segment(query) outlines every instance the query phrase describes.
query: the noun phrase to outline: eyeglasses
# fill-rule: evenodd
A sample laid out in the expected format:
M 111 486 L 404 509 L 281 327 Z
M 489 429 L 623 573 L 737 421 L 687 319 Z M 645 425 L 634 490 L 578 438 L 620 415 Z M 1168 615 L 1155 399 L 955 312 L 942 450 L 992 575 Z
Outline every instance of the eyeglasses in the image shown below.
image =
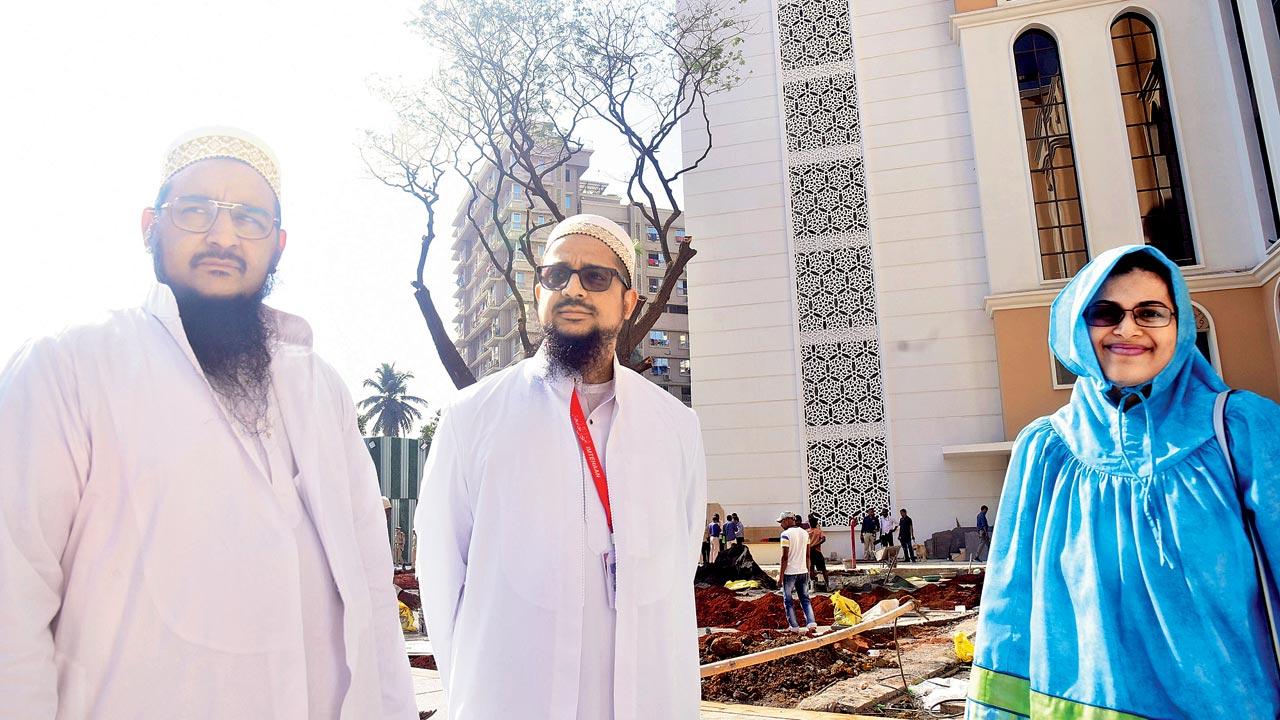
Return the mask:
M 1127 309 L 1114 302 L 1100 301 L 1092 304 L 1085 309 L 1083 316 L 1085 323 L 1092 327 L 1113 327 L 1121 324 L 1127 314 L 1132 314 L 1135 324 L 1141 327 L 1154 328 L 1168 327 L 1176 315 L 1175 311 L 1160 303 L 1143 303 L 1131 309 Z
M 227 209 L 237 236 L 247 240 L 259 240 L 268 237 L 279 224 L 279 219 L 267 210 L 242 203 L 230 203 L 202 197 L 184 196 L 174 199 L 159 206 L 159 210 L 168 210 L 170 219 L 177 228 L 190 232 L 197 233 L 208 232 L 215 224 L 218 214 L 222 210 Z
M 591 292 L 603 292 L 610 287 L 615 276 L 625 288 L 630 288 L 630 283 L 616 269 L 591 265 L 575 269 L 563 263 L 536 267 L 536 274 L 538 281 L 544 288 L 554 291 L 563 290 L 568 284 L 572 276 L 577 275 L 583 288 Z

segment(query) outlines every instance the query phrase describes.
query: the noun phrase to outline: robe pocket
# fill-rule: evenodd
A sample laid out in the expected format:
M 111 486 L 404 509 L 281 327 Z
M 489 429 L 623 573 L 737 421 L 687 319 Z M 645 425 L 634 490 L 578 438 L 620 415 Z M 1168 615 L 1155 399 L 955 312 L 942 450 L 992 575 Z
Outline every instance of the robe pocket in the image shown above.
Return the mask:
M 547 609 L 559 609 L 572 589 L 565 587 L 569 563 L 582 563 L 576 553 L 581 550 L 580 541 L 567 535 L 566 528 L 580 528 L 581 505 L 567 502 L 563 487 L 557 487 L 542 477 L 525 473 L 498 491 L 494 504 L 498 510 L 490 526 L 478 521 L 475 533 L 492 533 L 497 539 L 495 556 L 484 555 L 489 561 L 498 565 L 510 592 L 532 604 Z
M 692 584 L 692 554 L 687 546 L 689 535 L 684 514 L 684 504 L 676 502 L 670 488 L 650 488 L 633 513 L 625 541 L 620 541 L 619 554 L 620 584 L 629 585 L 631 590 L 624 592 L 633 596 L 638 604 L 648 604 L 666 598 L 677 585 L 687 586 Z M 630 572 L 625 568 L 630 564 Z
M 174 636 L 194 645 L 221 652 L 252 653 L 278 651 L 292 646 L 300 631 L 297 553 L 291 528 L 261 478 L 227 474 L 193 483 L 176 478 L 135 477 L 128 485 L 140 539 L 138 561 L 150 601 L 156 614 Z

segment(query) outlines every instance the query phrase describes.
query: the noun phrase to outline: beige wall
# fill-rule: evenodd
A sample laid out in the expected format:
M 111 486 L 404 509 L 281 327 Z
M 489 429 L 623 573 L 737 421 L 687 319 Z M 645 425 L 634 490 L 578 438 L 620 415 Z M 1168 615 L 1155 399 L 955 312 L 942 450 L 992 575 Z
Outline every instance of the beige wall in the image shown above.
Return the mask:
M 1276 279 L 1264 287 L 1194 293 L 1192 298 L 1207 311 L 1213 323 L 1223 378 L 1234 388 L 1250 390 L 1280 402 L 1280 329 L 1277 325 Z M 1047 342 L 1049 306 L 996 311 L 994 317 L 1005 436 L 1010 441 L 1032 420 L 1052 412 L 1070 400 L 1070 390 L 1053 390 L 1052 367 Z
M 1005 438 L 1011 441 L 1022 428 L 1038 417 L 1051 413 L 1069 400 L 1070 390 L 1053 390 L 1051 358 L 1047 343 L 1049 306 L 997 311 L 994 316 Z
M 1223 377 L 1230 386 L 1255 392 L 1280 402 L 1280 385 L 1277 381 L 1277 355 L 1275 343 L 1274 307 L 1274 288 L 1269 284 L 1261 288 L 1216 291 L 1193 294 L 1193 299 L 1208 311 L 1213 321 Z
M 1266 283 L 1262 291 L 1261 300 L 1264 306 L 1264 317 L 1266 318 L 1269 341 L 1273 357 L 1280 359 L 1280 295 L 1280 276 Z M 1280 360 L 1276 364 L 1276 377 L 1277 385 L 1280 385 Z
M 962 13 L 971 11 L 996 7 L 998 0 L 955 0 L 955 12 Z

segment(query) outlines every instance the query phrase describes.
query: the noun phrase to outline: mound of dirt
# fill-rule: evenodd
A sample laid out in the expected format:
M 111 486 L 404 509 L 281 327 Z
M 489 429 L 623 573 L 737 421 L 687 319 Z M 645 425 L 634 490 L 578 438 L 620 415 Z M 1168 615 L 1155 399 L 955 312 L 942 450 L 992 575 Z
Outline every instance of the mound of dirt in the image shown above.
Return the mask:
M 721 585 L 732 580 L 758 580 L 762 588 L 772 590 L 778 587 L 777 582 L 762 570 L 755 561 L 748 547 L 744 544 L 732 544 L 719 553 L 715 562 L 711 564 L 700 566 L 695 575 L 695 584 Z
M 697 622 L 700 627 L 734 628 L 743 631 L 752 631 L 766 629 L 786 629 L 788 625 L 783 601 L 780 595 L 771 593 L 749 599 L 739 597 L 737 593 L 722 587 L 696 587 L 695 592 Z M 811 604 L 817 625 L 831 625 L 834 620 L 833 606 L 828 597 L 819 595 L 811 597 Z M 803 624 L 803 613 L 797 601 L 794 608 L 798 622 Z

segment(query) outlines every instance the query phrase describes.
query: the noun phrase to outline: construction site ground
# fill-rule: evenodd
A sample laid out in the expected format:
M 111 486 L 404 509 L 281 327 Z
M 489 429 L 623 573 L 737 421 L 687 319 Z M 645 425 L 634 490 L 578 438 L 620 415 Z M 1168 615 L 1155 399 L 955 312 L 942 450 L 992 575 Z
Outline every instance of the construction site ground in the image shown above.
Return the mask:
M 948 717 L 936 709 L 931 715 L 905 689 L 930 678 L 952 678 L 944 681 L 958 687 L 969 667 L 957 658 L 953 638 L 958 632 L 973 637 L 982 583 L 981 569 L 963 562 L 934 565 L 863 569 L 852 572 L 832 572 L 829 589 L 856 601 L 864 612 L 883 600 L 916 600 L 922 613 L 903 616 L 895 624 L 873 629 L 841 642 L 702 679 L 702 720 L 764 718 L 807 720 L 860 717 L 899 718 Z M 780 594 L 761 590 L 731 591 L 723 587 L 702 585 L 695 589 L 699 626 L 700 661 L 703 665 L 792 645 L 807 638 L 789 631 Z M 428 640 L 417 634 L 407 634 L 419 710 L 434 720 L 445 720 L 444 698 Z M 830 591 L 812 594 L 819 634 L 833 631 L 834 609 Z

